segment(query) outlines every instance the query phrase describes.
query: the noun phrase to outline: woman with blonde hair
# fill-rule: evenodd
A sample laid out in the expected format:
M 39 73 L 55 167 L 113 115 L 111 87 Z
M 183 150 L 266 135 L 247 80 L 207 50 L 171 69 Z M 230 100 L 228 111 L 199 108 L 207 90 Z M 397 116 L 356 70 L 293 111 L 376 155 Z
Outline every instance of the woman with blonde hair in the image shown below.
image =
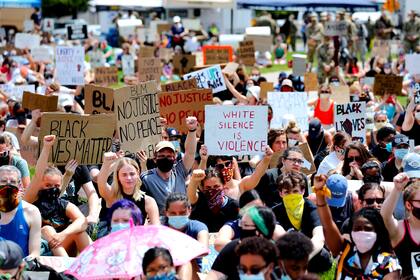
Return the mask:
M 296 146 L 300 143 L 304 143 L 307 142 L 306 139 L 302 133 L 302 132 L 297 123 L 296 120 L 293 119 L 289 121 L 285 131 L 286 131 L 286 135 L 288 143 L 288 147 L 291 147 Z

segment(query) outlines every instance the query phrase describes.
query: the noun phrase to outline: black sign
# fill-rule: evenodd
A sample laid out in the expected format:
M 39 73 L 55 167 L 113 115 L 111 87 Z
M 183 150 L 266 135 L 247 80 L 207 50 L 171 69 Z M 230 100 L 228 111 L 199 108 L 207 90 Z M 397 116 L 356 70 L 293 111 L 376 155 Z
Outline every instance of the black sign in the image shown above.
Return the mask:
M 88 37 L 87 25 L 67 25 L 67 32 L 68 40 L 74 40 L 87 39 Z

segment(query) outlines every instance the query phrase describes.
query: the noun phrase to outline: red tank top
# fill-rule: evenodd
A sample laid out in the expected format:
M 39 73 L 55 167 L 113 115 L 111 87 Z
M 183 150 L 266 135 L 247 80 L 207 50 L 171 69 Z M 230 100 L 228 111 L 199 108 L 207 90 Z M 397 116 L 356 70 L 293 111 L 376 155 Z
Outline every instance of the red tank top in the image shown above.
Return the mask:
M 318 99 L 314 110 L 314 117 L 319 119 L 322 125 L 332 125 L 334 121 L 334 102 L 331 102 L 331 104 L 327 111 L 322 111 L 320 108 L 320 99 Z

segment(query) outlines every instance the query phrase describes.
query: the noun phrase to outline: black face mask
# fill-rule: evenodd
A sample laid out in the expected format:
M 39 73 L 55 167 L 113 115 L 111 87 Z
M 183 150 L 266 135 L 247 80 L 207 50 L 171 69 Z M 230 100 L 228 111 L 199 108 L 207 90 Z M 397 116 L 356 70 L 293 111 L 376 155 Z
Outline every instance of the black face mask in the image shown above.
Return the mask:
M 164 172 L 168 172 L 172 169 L 174 164 L 174 160 L 166 157 L 155 160 L 156 161 L 157 167 L 160 171 Z
M 0 157 L 0 166 L 7 165 L 9 164 L 9 152 L 7 151 L 3 153 Z
M 420 220 L 420 208 L 416 207 L 415 208 L 412 204 L 413 208 L 412 213 L 415 218 L 419 220 Z
M 40 200 L 55 200 L 59 197 L 60 193 L 60 189 L 59 189 L 55 187 L 53 188 L 52 188 L 41 190 L 38 192 L 38 196 Z
M 257 231 L 255 229 L 249 230 L 241 228 L 240 229 L 240 238 L 241 240 L 248 237 L 253 237 L 257 235 Z

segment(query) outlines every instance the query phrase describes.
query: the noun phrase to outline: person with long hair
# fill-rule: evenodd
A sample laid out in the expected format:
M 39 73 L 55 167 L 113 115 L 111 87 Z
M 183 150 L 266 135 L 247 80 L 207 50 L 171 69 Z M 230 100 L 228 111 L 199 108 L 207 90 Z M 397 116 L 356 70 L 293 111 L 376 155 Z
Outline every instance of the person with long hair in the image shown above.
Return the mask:
M 321 162 L 318 168 L 317 174 L 327 174 L 331 170 L 337 169 L 343 162 L 347 144 L 350 142 L 350 136 L 346 132 L 342 131 L 337 131 L 333 138 L 332 144 L 330 148 L 330 154 L 324 158 Z
M 325 185 L 327 179 L 325 175 L 319 175 L 315 177 L 314 188 L 316 195 L 316 203 L 317 209 L 323 229 L 327 246 L 335 257 L 340 255 L 338 262 L 336 279 L 399 279 L 399 276 L 401 268 L 392 248 L 388 232 L 380 213 L 376 209 L 369 207 L 363 208 L 355 213 L 352 218 L 349 225 L 351 229 L 350 240 L 344 238 L 332 218 L 331 212 L 326 199 L 328 196 Z
M 362 143 L 358 142 L 351 142 L 347 147 L 344 156 L 344 160 L 341 172 L 343 176 L 350 180 L 356 179 L 357 180 L 363 180 L 363 175 L 361 169 L 362 165 L 372 157 L 372 156 Z

